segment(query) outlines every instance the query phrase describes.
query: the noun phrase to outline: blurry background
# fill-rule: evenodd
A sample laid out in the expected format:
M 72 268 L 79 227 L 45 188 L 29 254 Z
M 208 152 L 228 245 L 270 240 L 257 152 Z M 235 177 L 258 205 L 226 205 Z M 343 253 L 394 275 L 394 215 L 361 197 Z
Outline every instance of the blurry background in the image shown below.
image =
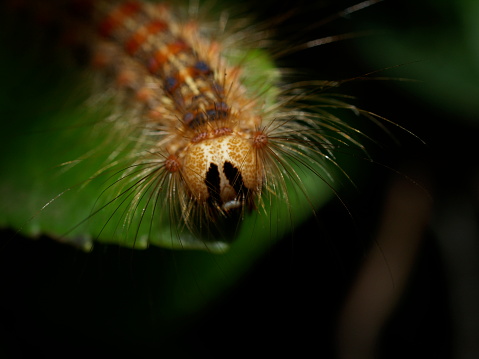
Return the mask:
M 0 322 L 2 333 L 1 356 L 18 357 L 34 352 L 39 356 L 100 354 L 145 357 L 228 357 L 232 355 L 277 355 L 358 358 L 479 358 L 477 194 L 479 189 L 476 160 L 479 59 L 479 4 L 472 0 L 407 0 L 399 1 L 387 0 L 363 10 L 304 32 L 305 27 L 357 3 L 353 1 L 279 4 L 270 0 L 254 5 L 260 18 L 296 9 L 297 13 L 283 27 L 299 34 L 298 42 L 345 33 L 371 32 L 366 36 L 301 51 L 282 59 L 280 65 L 310 71 L 312 78 L 333 80 L 360 77 L 366 74 L 383 80 L 358 80 L 342 85 L 338 92 L 356 96 L 355 105 L 379 114 L 408 131 L 387 124 L 392 135 L 366 123 L 364 131 L 379 144 L 367 144 L 372 163 L 359 154 L 346 157 L 344 166 L 359 167 L 352 175 L 356 186 L 339 183 L 341 200 L 333 199 L 320 209 L 316 217 L 270 248 L 241 278 L 225 275 L 230 284 L 221 294 L 210 295 L 211 281 L 199 276 L 197 257 L 204 256 L 215 276 L 222 271 L 222 257 L 193 253 L 181 253 L 153 247 L 141 252 L 99 244 L 88 254 L 45 238 L 34 241 L 3 231 L 0 261 L 2 310 Z M 203 304 L 196 306 L 190 302 L 197 300 Z

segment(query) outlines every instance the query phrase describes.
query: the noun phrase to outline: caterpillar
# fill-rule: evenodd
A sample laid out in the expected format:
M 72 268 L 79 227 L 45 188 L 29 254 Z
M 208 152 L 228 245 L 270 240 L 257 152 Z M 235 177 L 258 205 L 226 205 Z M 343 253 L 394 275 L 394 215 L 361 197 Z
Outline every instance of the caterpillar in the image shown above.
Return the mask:
M 50 18 L 61 19 L 62 30 L 59 42 L 66 43 L 89 62 L 88 80 L 97 91 L 75 115 L 77 122 L 66 126 L 74 135 L 71 145 L 88 143 L 89 152 L 69 155 L 59 167 L 63 175 L 75 177 L 75 181 L 62 191 L 50 195 L 29 223 L 30 230 L 18 223 L 13 225 L 33 234 L 45 233 L 73 244 L 77 242 L 89 249 L 92 240 L 106 238 L 127 246 L 142 247 L 150 243 L 172 248 L 196 248 L 222 252 L 238 236 L 252 236 L 251 230 L 244 234 L 243 222 L 253 223 L 254 237 L 260 237 L 262 228 L 285 231 L 304 215 L 295 215 L 297 207 L 307 207 L 311 213 L 318 203 L 331 196 L 332 171 L 341 169 L 334 157 L 339 147 L 365 148 L 357 138 L 361 132 L 338 117 L 335 111 L 344 110 L 357 114 L 372 115 L 327 92 L 337 87 L 338 82 L 320 81 L 283 82 L 283 73 L 275 67 L 267 52 L 270 35 L 268 29 L 228 20 L 225 15 L 213 26 L 189 19 L 196 10 L 161 2 L 137 1 L 71 1 L 37 5 L 44 10 L 40 20 L 48 23 Z M 48 211 L 75 190 L 84 191 L 96 191 L 95 201 L 88 203 L 89 213 L 72 214 L 68 223 L 40 224 L 43 217 L 55 218 Z M 352 12 L 378 1 L 365 1 L 344 12 Z M 6 179 L 2 188 L 3 193 L 10 191 L 13 184 Z M 80 195 L 72 206 L 84 206 L 81 202 L 88 200 Z M 13 2 L 15 6 L 23 7 L 22 2 Z M 8 226 L 17 220 L 6 219 Z

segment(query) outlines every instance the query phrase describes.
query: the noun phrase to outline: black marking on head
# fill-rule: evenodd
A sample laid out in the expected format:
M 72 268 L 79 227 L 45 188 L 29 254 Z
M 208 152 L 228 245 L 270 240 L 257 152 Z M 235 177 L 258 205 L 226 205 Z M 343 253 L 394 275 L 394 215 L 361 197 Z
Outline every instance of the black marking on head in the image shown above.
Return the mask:
M 242 178 L 241 173 L 234 165 L 229 162 L 225 162 L 223 167 L 223 171 L 230 184 L 234 189 L 237 195 L 237 196 L 242 195 L 243 195 L 246 188 L 244 185 Z
M 205 183 L 207 187 L 209 196 L 208 201 L 211 203 L 221 203 L 220 192 L 220 177 L 219 173 L 218 166 L 214 164 L 210 164 L 210 166 L 206 174 Z
M 207 200 L 208 208 L 208 216 L 212 221 L 197 226 L 199 229 L 199 234 L 202 238 L 207 240 L 211 238 L 218 240 L 219 237 L 226 242 L 232 242 L 237 236 L 238 225 L 244 212 L 245 203 L 249 209 L 253 208 L 252 203 L 252 199 L 247 196 L 251 193 L 244 185 L 240 171 L 231 162 L 225 162 L 222 167 L 223 172 L 220 177 L 219 167 L 215 164 L 211 163 L 207 172 L 205 181 L 208 191 L 209 196 Z M 221 197 L 221 180 L 225 178 L 236 193 L 235 198 L 228 199 L 225 204 Z

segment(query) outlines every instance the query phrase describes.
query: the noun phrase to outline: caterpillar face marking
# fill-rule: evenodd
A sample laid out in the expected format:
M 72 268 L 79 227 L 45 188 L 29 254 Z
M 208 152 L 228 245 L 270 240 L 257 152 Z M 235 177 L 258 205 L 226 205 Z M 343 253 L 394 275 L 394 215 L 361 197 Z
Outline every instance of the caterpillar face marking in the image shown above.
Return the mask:
M 213 206 L 217 205 L 223 210 L 227 210 L 240 207 L 245 201 L 241 194 L 245 191 L 251 193 L 259 191 L 262 183 L 262 177 L 257 173 L 258 165 L 253 151 L 251 142 L 237 134 L 232 134 L 201 141 L 191 146 L 184 157 L 185 170 L 183 174 L 187 186 L 198 201 L 206 201 Z

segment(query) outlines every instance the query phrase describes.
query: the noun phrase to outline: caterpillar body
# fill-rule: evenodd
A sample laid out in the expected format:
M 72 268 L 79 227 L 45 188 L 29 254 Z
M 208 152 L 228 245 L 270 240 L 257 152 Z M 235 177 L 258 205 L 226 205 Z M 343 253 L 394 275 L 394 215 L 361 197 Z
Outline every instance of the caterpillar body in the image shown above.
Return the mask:
M 339 145 L 363 147 L 354 137 L 359 132 L 327 109 L 343 109 L 357 113 L 363 112 L 336 98 L 323 93 L 335 83 L 314 81 L 281 85 L 281 72 L 270 65 L 271 61 L 260 48 L 268 41 L 268 32 L 258 30 L 255 36 L 237 35 L 235 27 L 231 31 L 221 20 L 214 31 L 185 15 L 185 11 L 162 2 L 136 1 L 73 1 L 55 3 L 48 15 L 62 13 L 71 25 L 62 35 L 62 41 L 71 42 L 88 54 L 90 68 L 95 68 L 95 79 L 105 90 L 88 101 L 98 107 L 117 107 L 109 115 L 95 123 L 91 141 L 92 153 L 67 160 L 62 167 L 67 174 L 76 166 L 93 158 L 97 163 L 80 184 L 69 187 L 86 187 L 101 177 L 103 187 L 90 207 L 92 212 L 75 223 L 69 223 L 67 232 L 37 228 L 33 232 L 43 232 L 74 242 L 80 238 L 122 237 L 124 245 L 137 246 L 147 242 L 174 248 L 199 248 L 222 252 L 240 231 L 241 223 L 249 220 L 255 223 L 255 231 L 259 230 L 261 220 L 248 218 L 250 211 L 267 219 L 268 227 L 278 226 L 281 216 L 292 222 L 296 206 L 308 206 L 313 212 L 316 200 L 314 192 L 328 187 L 330 167 L 336 167 L 334 152 Z M 55 204 L 62 192 L 47 201 L 42 212 Z M 105 212 L 107 217 L 101 217 L 96 228 L 94 220 Z M 303 199 L 298 201 L 293 193 L 297 193 Z M 85 234 L 84 226 L 91 228 Z

